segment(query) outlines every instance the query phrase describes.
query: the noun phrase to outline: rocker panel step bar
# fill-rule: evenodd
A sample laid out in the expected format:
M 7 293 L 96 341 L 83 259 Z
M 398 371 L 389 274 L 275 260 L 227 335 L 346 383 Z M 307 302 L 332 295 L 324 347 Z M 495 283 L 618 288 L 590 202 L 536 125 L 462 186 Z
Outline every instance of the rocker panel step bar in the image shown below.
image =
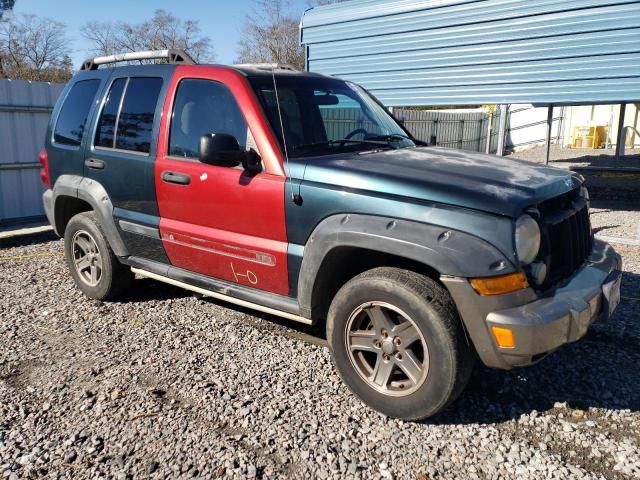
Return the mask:
M 298 302 L 294 299 L 241 286 L 221 280 L 215 279 L 179 268 L 137 257 L 130 257 L 125 260 L 133 272 L 145 277 L 150 278 L 214 298 L 248 308 L 306 324 L 311 325 L 312 319 L 301 316 Z

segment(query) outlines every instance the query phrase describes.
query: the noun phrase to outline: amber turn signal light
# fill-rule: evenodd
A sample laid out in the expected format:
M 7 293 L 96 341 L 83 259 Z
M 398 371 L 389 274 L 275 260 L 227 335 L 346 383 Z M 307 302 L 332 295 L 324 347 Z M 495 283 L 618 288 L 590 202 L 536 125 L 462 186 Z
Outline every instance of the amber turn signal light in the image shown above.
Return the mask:
M 495 339 L 498 346 L 504 348 L 515 348 L 515 341 L 513 333 L 511 329 L 496 326 L 492 326 L 491 329 Z
M 474 278 L 470 280 L 471 285 L 478 294 L 483 295 L 496 295 L 509 293 L 529 287 L 525 273 L 519 272 L 510 274 L 492 277 L 488 277 Z

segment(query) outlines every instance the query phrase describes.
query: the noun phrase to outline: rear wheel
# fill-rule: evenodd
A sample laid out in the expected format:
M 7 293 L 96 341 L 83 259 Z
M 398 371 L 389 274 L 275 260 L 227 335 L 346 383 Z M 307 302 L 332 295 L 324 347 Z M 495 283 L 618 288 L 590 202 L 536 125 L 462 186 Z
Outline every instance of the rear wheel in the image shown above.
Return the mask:
M 447 291 L 432 279 L 410 271 L 385 267 L 374 269 L 357 276 L 342 287 L 331 304 L 327 324 L 327 336 L 337 368 L 342 378 L 355 394 L 373 408 L 389 416 L 412 420 L 428 417 L 440 411 L 456 398 L 468 381 L 473 365 L 473 357 L 454 305 Z
M 65 256 L 69 270 L 76 284 L 84 294 L 93 299 L 102 300 L 112 299 L 126 290 L 131 286 L 134 276 L 130 269 L 121 263 L 111 249 L 96 219 L 94 212 L 84 212 L 74 216 L 69 222 L 65 230 L 64 240 Z

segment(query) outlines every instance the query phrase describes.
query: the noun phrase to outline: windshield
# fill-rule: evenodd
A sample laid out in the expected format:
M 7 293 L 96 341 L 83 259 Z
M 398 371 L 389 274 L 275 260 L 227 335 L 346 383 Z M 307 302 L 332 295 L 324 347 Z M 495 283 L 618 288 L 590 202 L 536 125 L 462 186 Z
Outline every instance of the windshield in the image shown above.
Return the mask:
M 277 76 L 276 80 L 288 155 L 292 158 L 326 155 L 344 152 L 414 147 L 414 143 L 398 123 L 362 88 L 352 83 L 330 78 L 316 77 Z M 268 76 L 249 78 L 266 113 L 271 126 L 281 144 L 283 137 L 272 77 Z

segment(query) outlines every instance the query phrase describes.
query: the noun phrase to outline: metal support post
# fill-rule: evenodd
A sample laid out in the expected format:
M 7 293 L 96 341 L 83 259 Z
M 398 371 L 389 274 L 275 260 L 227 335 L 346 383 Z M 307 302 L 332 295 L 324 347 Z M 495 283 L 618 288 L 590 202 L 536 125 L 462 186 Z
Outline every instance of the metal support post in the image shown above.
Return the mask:
M 546 145 L 545 156 L 545 165 L 549 164 L 550 157 L 551 137 L 552 133 L 553 113 L 553 105 L 548 105 L 547 121 L 546 142 L 545 147 Z
M 494 117 L 492 110 L 489 114 L 487 121 L 488 121 L 487 131 L 486 148 L 486 154 L 490 153 L 492 129 L 493 115 Z
M 507 113 L 508 109 L 506 104 L 500 104 L 500 119 L 499 124 L 498 143 L 497 148 L 496 155 L 503 156 L 504 154 L 505 139 L 506 133 Z
M 620 104 L 620 112 L 619 116 L 618 129 L 616 149 L 615 157 L 617 161 L 624 156 L 625 144 L 625 129 L 624 125 L 626 109 L 626 104 Z

